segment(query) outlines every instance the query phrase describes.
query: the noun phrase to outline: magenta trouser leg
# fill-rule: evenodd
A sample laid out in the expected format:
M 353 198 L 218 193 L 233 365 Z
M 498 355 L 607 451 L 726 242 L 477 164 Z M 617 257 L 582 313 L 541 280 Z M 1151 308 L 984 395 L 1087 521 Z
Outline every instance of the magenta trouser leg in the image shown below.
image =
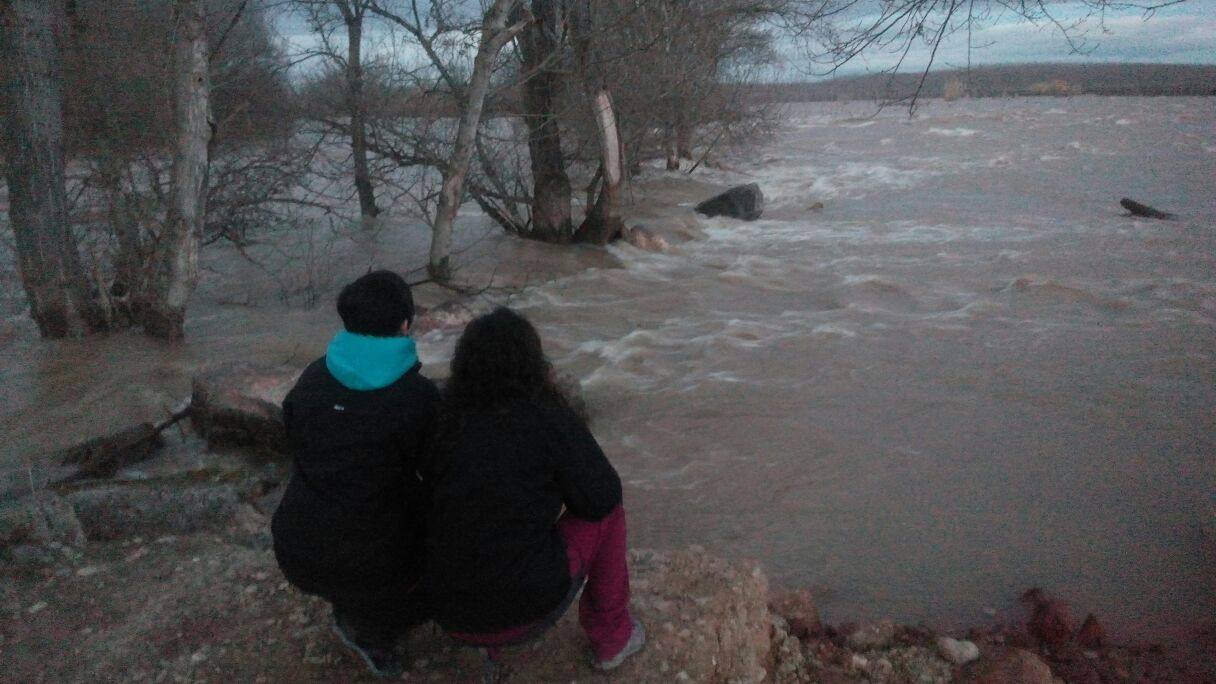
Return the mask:
M 632 633 L 632 621 L 628 606 L 630 597 L 629 579 L 626 554 L 626 526 L 624 508 L 619 506 L 601 521 L 590 521 L 566 514 L 559 520 L 558 529 L 565 543 L 572 576 L 586 575 L 586 581 L 579 607 L 580 623 L 591 642 L 593 651 L 599 660 L 611 659 L 624 648 Z

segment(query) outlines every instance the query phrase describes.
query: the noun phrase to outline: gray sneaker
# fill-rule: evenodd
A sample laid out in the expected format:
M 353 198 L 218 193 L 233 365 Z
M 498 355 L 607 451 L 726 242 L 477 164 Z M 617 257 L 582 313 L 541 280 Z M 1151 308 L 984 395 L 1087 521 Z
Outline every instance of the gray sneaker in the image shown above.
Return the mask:
M 331 626 L 333 632 L 350 650 L 360 657 L 375 676 L 386 679 L 394 679 L 402 675 L 405 668 L 398 656 L 391 649 L 363 644 L 358 642 L 354 633 L 346 623 L 339 617 L 335 616 Z
M 646 643 L 646 634 L 642 623 L 635 618 L 631 618 L 633 626 L 633 630 L 627 643 L 617 655 L 607 660 L 593 659 L 593 666 L 602 671 L 611 671 L 620 666 L 627 658 L 640 651 Z

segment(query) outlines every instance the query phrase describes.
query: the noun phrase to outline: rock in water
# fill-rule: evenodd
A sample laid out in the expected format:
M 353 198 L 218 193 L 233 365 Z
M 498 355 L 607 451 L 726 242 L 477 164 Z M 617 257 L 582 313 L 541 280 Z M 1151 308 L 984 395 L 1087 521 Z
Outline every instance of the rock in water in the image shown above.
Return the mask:
M 1176 215 L 1168 212 L 1161 211 L 1147 205 L 1142 204 L 1129 198 L 1122 198 L 1119 204 L 1132 215 L 1142 217 L 1163 220 L 1172 220 L 1176 218 Z
M 420 308 L 415 318 L 411 330 L 411 334 L 419 336 L 437 330 L 448 332 L 461 330 L 480 313 L 484 313 L 485 305 L 479 305 L 473 298 L 460 298 L 447 301 L 432 308 Z
M 1021 600 L 1031 608 L 1032 613 L 1028 626 L 1029 632 L 1044 644 L 1052 648 L 1059 648 L 1071 640 L 1074 630 L 1074 622 L 1066 603 L 1050 597 L 1040 589 L 1036 588 L 1026 591 Z
M 764 197 L 762 192 L 756 183 L 733 187 L 721 194 L 702 202 L 696 206 L 695 210 L 708 217 L 725 216 L 750 221 L 760 218 L 763 211 Z
M 788 632 L 793 636 L 801 640 L 805 640 L 821 632 L 822 626 L 817 609 L 809 591 L 803 589 L 798 590 L 774 592 L 769 598 L 768 604 L 771 612 L 785 620 L 788 626 Z
M 1001 648 L 984 654 L 980 660 L 965 668 L 959 681 L 971 684 L 1054 684 L 1054 677 L 1048 665 L 1031 652 L 1016 648 Z
M 669 252 L 671 247 L 667 240 L 642 226 L 625 226 L 621 233 L 621 239 L 642 250 L 654 252 Z
M 1106 639 L 1105 631 L 1101 624 L 1093 614 L 1089 614 L 1083 623 L 1076 636 L 1077 643 L 1084 648 L 1097 649 L 1102 647 Z
M 890 646 L 894 638 L 895 632 L 895 625 L 889 620 L 883 620 L 878 622 L 862 624 L 846 636 L 846 643 L 852 649 L 858 651 L 867 651 L 884 649 Z
M 286 452 L 286 437 L 282 419 L 282 401 L 301 373 L 300 368 L 239 362 L 219 366 L 196 376 L 192 385 L 193 421 L 200 434 L 213 446 L 231 445 L 259 448 L 279 453 Z
M 948 637 L 939 637 L 936 642 L 939 653 L 948 661 L 957 665 L 964 665 L 979 658 L 980 654 L 978 646 L 970 641 L 961 641 Z

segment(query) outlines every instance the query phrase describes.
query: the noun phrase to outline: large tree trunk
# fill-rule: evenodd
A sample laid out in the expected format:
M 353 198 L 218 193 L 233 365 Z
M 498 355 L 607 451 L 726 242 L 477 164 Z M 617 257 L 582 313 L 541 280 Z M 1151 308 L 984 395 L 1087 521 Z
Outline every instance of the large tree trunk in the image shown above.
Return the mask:
M 464 182 L 475 147 L 477 131 L 480 124 L 485 99 L 488 92 L 493 62 L 503 46 L 530 23 L 531 17 L 507 26 L 510 10 L 517 0 L 496 0 L 486 14 L 469 84 L 464 90 L 461 102 L 461 113 L 453 151 L 442 172 L 442 185 L 434 223 L 428 265 L 429 276 L 438 281 L 448 281 L 451 276 L 450 258 L 454 221 L 464 195 Z
M 210 86 L 208 68 L 208 50 L 204 20 L 205 0 L 176 0 L 175 9 L 174 81 L 175 145 L 171 178 L 171 193 L 166 222 L 158 238 L 152 266 L 154 271 L 140 311 L 140 318 L 148 335 L 170 339 L 181 339 L 186 308 L 198 280 L 198 260 L 206 208 L 205 204 L 209 166 L 209 148 L 213 133 L 210 111 Z
M 571 187 L 562 150 L 557 108 L 561 85 L 560 56 L 561 3 L 557 0 L 532 0 L 531 5 L 535 22 L 523 33 L 519 42 L 524 72 L 529 76 L 524 86 L 525 122 L 528 126 L 531 169 L 534 183 L 532 214 L 532 238 L 549 242 L 567 242 L 572 238 L 573 230 L 571 215 Z
M 105 327 L 105 316 L 91 296 L 68 219 L 65 180 L 62 73 L 56 36 L 57 4 L 46 0 L 7 0 L 0 5 L 0 57 L 4 63 L 4 83 L 0 101 L 6 114 L 4 144 L 11 219 L 22 279 L 33 317 L 43 337 L 79 336 Z
M 593 206 L 588 207 L 583 221 L 575 234 L 575 241 L 604 245 L 616 238 L 623 228 L 621 183 L 624 174 L 622 146 L 611 94 L 603 67 L 594 49 L 591 0 L 574 0 L 571 21 L 574 33 L 576 67 L 582 79 L 585 92 L 590 103 L 599 139 L 601 184 L 598 198 Z
M 374 191 L 370 176 L 366 136 L 366 115 L 363 91 L 364 85 L 364 72 L 361 60 L 362 26 L 363 13 L 356 8 L 348 11 L 344 9 L 344 16 L 348 37 L 346 68 L 346 104 L 350 121 L 350 136 L 354 170 L 354 180 L 360 203 L 361 215 L 366 219 L 374 218 L 380 213 L 376 205 Z

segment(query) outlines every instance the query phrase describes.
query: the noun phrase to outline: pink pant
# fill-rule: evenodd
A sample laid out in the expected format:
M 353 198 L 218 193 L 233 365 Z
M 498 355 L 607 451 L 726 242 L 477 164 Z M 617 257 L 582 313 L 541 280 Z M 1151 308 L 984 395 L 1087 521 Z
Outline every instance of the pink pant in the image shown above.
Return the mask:
M 579 622 L 590 640 L 596 657 L 601 660 L 610 659 L 622 650 L 632 634 L 632 620 L 629 610 L 630 591 L 626 552 L 626 521 L 623 507 L 619 506 L 601 521 L 590 521 L 569 515 L 563 516 L 558 523 L 559 532 L 564 540 L 572 578 L 586 575 L 586 582 L 579 606 Z
M 579 621 L 591 643 L 594 654 L 601 660 L 611 659 L 624 648 L 632 633 L 632 619 L 628 608 L 630 593 L 626 551 L 626 526 L 624 509 L 619 505 L 601 521 L 590 521 L 566 514 L 558 522 L 558 530 L 565 544 L 571 578 L 575 580 L 586 579 L 579 607 Z M 538 622 L 485 634 L 451 632 L 451 636 L 468 644 L 487 648 L 492 660 L 496 660 L 502 647 L 533 639 L 550 626 L 561 614 L 556 614 Z

